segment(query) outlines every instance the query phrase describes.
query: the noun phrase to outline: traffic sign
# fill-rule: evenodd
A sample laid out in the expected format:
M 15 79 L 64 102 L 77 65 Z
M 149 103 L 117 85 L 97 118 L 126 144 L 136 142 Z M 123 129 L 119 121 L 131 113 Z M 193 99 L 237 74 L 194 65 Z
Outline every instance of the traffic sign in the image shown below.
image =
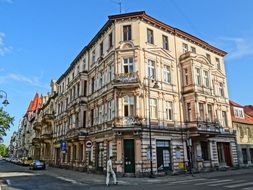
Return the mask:
M 91 148 L 93 145 L 91 140 L 87 140 L 85 144 L 86 144 L 86 148 Z

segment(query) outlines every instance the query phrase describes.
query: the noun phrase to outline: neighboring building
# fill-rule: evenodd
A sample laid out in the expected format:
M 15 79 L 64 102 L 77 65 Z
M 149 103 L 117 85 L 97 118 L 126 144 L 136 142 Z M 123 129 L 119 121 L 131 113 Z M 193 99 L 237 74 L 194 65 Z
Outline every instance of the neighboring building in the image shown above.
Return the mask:
M 55 101 L 54 103 L 57 94 L 56 93 L 56 83 L 55 81 L 51 81 L 51 91 L 47 96 L 43 96 L 42 99 L 42 103 L 40 107 L 37 111 L 35 117 L 34 123 L 33 124 L 33 128 L 35 131 L 32 142 L 33 142 L 34 148 L 34 152 L 33 157 L 36 159 L 40 159 L 45 160 L 47 164 L 53 164 L 54 157 L 53 156 L 53 135 L 55 112 Z
M 17 152 L 17 139 L 18 137 L 17 132 L 13 132 L 13 134 L 12 134 L 9 146 L 9 157 L 13 157 L 16 158 Z
M 236 148 L 235 132 L 232 127 L 224 62 L 224 57 L 226 53 L 189 34 L 165 24 L 151 17 L 144 12 L 134 12 L 125 14 L 109 16 L 109 20 L 105 24 L 90 42 L 73 61 L 69 67 L 56 82 L 57 88 L 56 94 L 54 87 L 45 104 L 32 111 L 33 116 L 23 118 L 23 131 L 33 128 L 33 146 L 34 156 L 46 160 L 51 164 L 55 166 L 87 171 L 105 172 L 107 159 L 113 154 L 116 158 L 114 166 L 118 174 L 144 175 L 149 174 L 152 166 L 154 172 L 181 172 L 191 165 L 197 170 L 221 167 L 234 166 L 238 164 Z
M 252 106 L 242 106 L 232 101 L 230 101 L 232 120 L 233 124 L 233 128 L 237 131 L 237 140 L 238 148 L 239 162 L 240 166 L 253 166 L 253 116 L 249 115 L 252 113 L 250 108 L 252 108 Z

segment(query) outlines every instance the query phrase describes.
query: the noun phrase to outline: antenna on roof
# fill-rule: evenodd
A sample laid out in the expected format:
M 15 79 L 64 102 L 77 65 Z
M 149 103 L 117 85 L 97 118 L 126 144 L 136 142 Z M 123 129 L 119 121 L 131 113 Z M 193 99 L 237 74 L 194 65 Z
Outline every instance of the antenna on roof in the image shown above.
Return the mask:
M 111 2 L 115 3 L 119 5 L 119 11 L 121 15 L 122 11 L 122 0 L 118 0 L 120 1 L 113 1 Z

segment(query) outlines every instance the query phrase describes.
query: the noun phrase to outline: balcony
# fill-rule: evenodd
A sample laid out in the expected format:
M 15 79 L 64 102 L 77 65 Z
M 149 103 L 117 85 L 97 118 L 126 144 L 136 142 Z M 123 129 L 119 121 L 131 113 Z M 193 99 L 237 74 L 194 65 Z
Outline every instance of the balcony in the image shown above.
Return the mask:
M 44 113 L 42 117 L 42 122 L 45 123 L 51 123 L 54 119 L 55 117 L 53 112 L 51 113 Z
M 132 130 L 136 130 L 136 129 L 138 130 L 142 128 L 143 118 L 142 118 L 135 116 L 132 116 L 128 117 L 120 117 L 116 118 L 115 126 L 117 129 L 124 130 L 128 130 L 128 129 Z
M 80 127 L 76 128 L 77 127 L 73 128 L 72 128 L 68 130 L 66 135 L 66 139 L 71 140 L 76 140 L 74 139 L 78 140 L 76 139 L 81 140 L 85 140 L 83 139 L 87 136 L 87 132 L 84 128 Z
M 134 87 L 138 87 L 139 85 L 139 79 L 138 72 L 134 72 L 130 73 L 124 73 L 118 74 L 115 76 L 114 85 L 115 86 L 119 88 Z
M 36 130 L 40 130 L 42 126 L 41 122 L 36 120 L 33 124 L 33 128 L 36 132 Z
M 50 131 L 44 131 L 46 132 L 42 132 L 41 137 L 41 139 L 46 140 L 48 140 L 52 138 L 53 137 L 53 133 Z
M 191 136 L 204 136 L 213 137 L 218 135 L 221 134 L 221 130 L 222 128 L 218 122 L 213 122 L 197 121 L 193 121 L 191 122 L 187 122 L 186 125 L 187 129 L 191 132 Z

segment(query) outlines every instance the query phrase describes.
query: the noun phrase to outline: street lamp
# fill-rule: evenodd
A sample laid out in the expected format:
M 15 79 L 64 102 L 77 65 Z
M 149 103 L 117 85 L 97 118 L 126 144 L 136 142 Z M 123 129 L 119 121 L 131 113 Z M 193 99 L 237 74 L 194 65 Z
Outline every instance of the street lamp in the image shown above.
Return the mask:
M 0 91 L 0 99 L 4 98 L 4 101 L 1 103 L 5 106 L 7 106 L 9 103 L 7 99 L 7 93 L 5 91 L 1 90 Z
M 151 99 L 150 94 L 150 81 L 151 79 L 153 83 L 154 79 L 153 81 L 153 76 L 149 76 L 148 79 L 148 96 L 149 112 L 149 119 L 148 117 L 149 121 L 149 139 L 150 155 L 150 176 L 148 177 L 154 177 L 153 172 L 152 154 L 152 146 L 151 131 L 151 119 L 150 100 Z M 155 83 L 153 87 L 154 88 L 158 89 L 159 87 L 158 83 L 155 80 Z

